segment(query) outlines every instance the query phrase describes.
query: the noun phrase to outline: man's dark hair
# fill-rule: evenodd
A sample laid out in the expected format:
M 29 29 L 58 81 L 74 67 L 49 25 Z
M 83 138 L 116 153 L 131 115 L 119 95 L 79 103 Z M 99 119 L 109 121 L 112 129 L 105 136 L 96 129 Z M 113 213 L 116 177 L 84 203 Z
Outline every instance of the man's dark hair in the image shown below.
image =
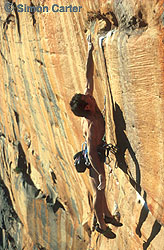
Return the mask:
M 90 111 L 85 110 L 85 108 L 88 103 L 83 100 L 82 99 L 83 94 L 75 94 L 70 102 L 71 109 L 73 113 L 77 116 L 82 117 L 87 117 L 90 112 Z

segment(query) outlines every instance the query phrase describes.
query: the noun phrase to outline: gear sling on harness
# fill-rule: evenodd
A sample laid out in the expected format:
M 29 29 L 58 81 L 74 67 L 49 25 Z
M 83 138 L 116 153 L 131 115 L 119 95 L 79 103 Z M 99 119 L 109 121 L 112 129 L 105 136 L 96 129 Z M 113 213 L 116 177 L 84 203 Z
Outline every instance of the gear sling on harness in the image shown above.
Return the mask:
M 74 164 L 78 173 L 80 173 L 85 172 L 86 168 L 90 169 L 91 168 L 91 164 L 89 160 L 88 153 L 87 144 L 85 141 L 82 145 L 82 151 L 79 152 L 75 154 L 73 158 L 74 158 Z M 109 152 L 116 154 L 117 150 L 117 147 L 111 144 L 107 144 L 104 142 L 103 144 L 97 147 L 97 152 L 99 156 L 101 161 L 107 164 L 109 164 L 110 163 Z

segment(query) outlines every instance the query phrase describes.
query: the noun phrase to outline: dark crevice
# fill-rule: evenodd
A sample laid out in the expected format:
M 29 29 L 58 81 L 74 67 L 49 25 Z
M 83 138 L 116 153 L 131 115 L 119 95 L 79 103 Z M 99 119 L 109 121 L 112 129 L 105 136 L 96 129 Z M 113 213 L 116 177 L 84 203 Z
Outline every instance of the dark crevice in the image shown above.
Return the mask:
M 28 165 L 27 172 L 29 176 L 31 173 L 31 164 L 29 162 Z
M 18 148 L 18 165 L 15 169 L 15 172 L 19 173 L 23 172 L 21 173 L 26 174 L 27 170 L 27 164 L 26 157 L 24 151 L 20 142 L 19 141 Z
M 13 250 L 17 250 L 18 249 L 15 242 L 14 238 L 7 232 L 6 231 L 7 237 L 11 245 Z
M 143 28 L 148 26 L 148 22 L 147 24 L 143 19 L 143 15 L 141 11 L 141 9 L 138 13 L 139 23 L 139 28 Z
M 142 19 L 135 16 L 133 16 L 128 23 L 128 27 L 131 27 L 132 29 L 139 28 L 143 28 L 148 26 L 148 24 L 143 20 Z M 141 17 L 141 14 L 140 15 Z
M 148 26 L 148 24 L 142 20 L 140 20 L 139 23 L 139 28 L 143 28 Z
M 56 213 L 60 207 L 62 209 L 65 211 L 65 209 L 61 202 L 57 199 L 56 200 L 54 204 L 53 198 L 49 195 L 47 195 L 46 200 L 47 204 L 51 206 L 53 210 L 54 213 Z
M 122 27 L 127 27 L 129 29 L 136 30 L 134 29 L 144 28 L 148 26 L 148 25 L 143 19 L 143 15 L 141 11 L 139 11 L 137 16 L 132 16 L 127 23 L 127 17 L 123 16 L 121 21 L 122 25 Z
M 56 183 L 57 178 L 54 172 L 51 172 L 51 176 L 54 183 L 56 184 L 57 182 Z
M 1 203 L 0 210 L 0 214 L 2 217 L 4 212 L 4 215 L 10 213 L 10 218 L 8 216 L 8 220 L 9 220 L 11 219 L 12 220 L 7 222 L 13 222 L 13 220 L 15 220 L 20 223 L 22 224 L 21 221 L 18 216 L 13 207 L 12 203 L 8 189 L 5 184 L 0 175 L 0 191 L 1 189 L 0 195 L 1 201 L 4 201 Z M 4 221 L 6 222 L 3 221 L 3 230 L 4 229 L 9 226 L 7 223 L 5 227 L 5 224 L 7 221 Z
M 5 166 L 8 166 L 8 163 L 6 158 L 6 154 L 5 151 L 6 153 L 4 143 L 2 149 L 3 154 L 3 158 L 4 160 Z
M 1 50 L 0 49 L 0 54 L 3 59 L 6 63 L 8 63 L 7 59 L 6 59 Z
M 129 26 L 135 26 L 137 23 L 137 18 L 134 16 L 133 16 L 128 23 Z
M 104 27 L 101 29 L 100 29 L 98 33 L 100 34 L 102 33 L 106 33 L 111 30 L 112 26 L 112 24 L 119 24 L 116 22 L 116 18 L 113 17 L 115 17 L 113 13 L 112 15 L 109 11 L 107 14 L 101 14 L 99 10 L 98 12 L 94 13 L 95 12 L 88 12 L 88 21 L 89 25 L 92 21 L 93 24 L 96 20 L 101 20 L 105 21 L 105 27 Z
M 25 189 L 27 185 L 29 185 L 33 187 L 34 187 L 34 194 L 35 192 L 34 196 L 36 197 L 36 193 L 38 189 L 36 187 L 32 179 L 31 178 L 30 173 L 31 175 L 31 167 L 30 163 L 27 163 L 26 156 L 24 151 L 20 142 L 19 141 L 18 148 L 18 162 L 17 167 L 13 170 L 18 174 L 22 173 L 23 175 L 22 174 L 23 182 L 22 182 Z
M 53 204 L 53 199 L 48 195 L 46 198 L 46 202 L 49 204 Z
M 93 198 L 90 192 L 88 192 L 88 202 L 90 207 L 93 207 Z
M 12 121 L 12 126 L 14 135 L 15 141 L 17 141 L 17 137 L 15 129 L 13 119 Z
M 46 248 L 42 246 L 38 243 L 36 243 L 33 249 L 34 250 L 46 250 Z
M 33 27 L 36 23 L 35 14 L 34 15 L 35 11 L 31 8 L 30 7 L 30 12 L 32 16 L 33 23 Z M 35 10 L 35 6 L 32 2 L 31 0 L 30 6 L 33 7 L 34 7 Z
M 13 3 L 15 14 L 16 15 L 17 27 L 20 40 L 21 40 L 21 36 L 20 27 L 20 22 L 18 13 L 16 3 Z
M 40 60 L 36 58 L 35 57 L 35 61 L 39 63 L 41 66 L 45 66 L 43 62 Z
M 65 212 L 65 209 L 61 202 L 59 202 L 56 198 L 56 201 L 54 205 L 53 206 L 53 210 L 55 214 L 57 212 L 59 208 L 63 209 Z
M 132 16 L 122 9 L 121 11 L 121 9 L 117 11 L 117 15 L 119 24 L 120 30 L 123 30 L 127 32 L 137 30 L 140 32 L 144 31 L 146 29 L 143 29 L 148 27 L 148 23 L 146 21 L 146 13 L 143 13 L 145 12 L 141 10 L 143 9 L 138 10 L 138 13 Z
M 142 12 L 140 10 L 138 13 L 138 16 L 141 20 L 143 17 Z
M 3 24 L 3 29 L 6 31 L 8 28 L 8 24 L 9 26 L 10 22 L 13 22 L 13 18 L 15 18 L 13 14 L 10 13 L 7 17 L 4 23 Z
M 116 27 L 118 27 L 118 22 L 116 17 L 114 13 L 110 11 L 111 12 L 106 13 L 107 18 L 109 15 L 109 18 L 112 24 Z
M 37 198 L 40 193 L 40 191 L 42 190 L 38 189 L 35 194 L 35 198 Z
M 38 199 L 45 199 L 46 197 L 46 195 L 40 190 L 42 189 L 38 189 L 35 193 L 35 198 Z
M 26 174 L 28 173 L 23 173 L 23 185 L 25 188 L 27 183 L 28 185 L 32 186 L 37 190 L 36 186 L 35 185 L 30 176 L 31 175 Z
M 2 137 L 6 138 L 5 134 L 0 132 L 0 137 Z
M 19 115 L 14 109 L 14 112 L 16 120 L 18 126 L 19 128 Z
M 116 27 L 118 27 L 118 23 L 117 19 L 115 15 L 112 11 L 110 11 L 104 14 L 100 14 L 102 13 L 99 11 L 97 12 L 88 12 L 88 25 L 90 26 L 91 23 L 94 24 L 96 20 L 101 21 L 105 21 L 104 26 L 105 27 L 100 28 L 100 31 L 99 29 L 98 34 L 103 34 L 103 35 L 107 33 L 111 30 L 115 28 Z M 87 29 L 87 27 L 85 31 L 86 33 Z
M 14 170 L 17 174 L 22 173 L 23 173 L 23 183 L 25 186 L 25 182 L 30 185 L 34 186 L 35 188 L 35 186 L 30 176 L 31 172 L 31 167 L 30 163 L 27 164 L 26 156 L 24 151 L 20 142 L 18 144 L 18 162 L 17 166 Z

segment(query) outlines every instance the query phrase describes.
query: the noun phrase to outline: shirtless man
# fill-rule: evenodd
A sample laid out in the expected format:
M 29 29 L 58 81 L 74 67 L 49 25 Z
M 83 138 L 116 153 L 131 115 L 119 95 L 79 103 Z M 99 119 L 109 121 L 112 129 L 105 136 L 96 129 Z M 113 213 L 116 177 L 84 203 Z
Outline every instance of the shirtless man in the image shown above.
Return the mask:
M 101 112 L 97 105 L 97 104 L 93 96 L 93 58 L 92 56 L 93 46 L 89 35 L 88 42 L 88 54 L 86 75 L 87 81 L 85 89 L 83 94 L 75 94 L 72 99 L 70 103 L 71 109 L 73 113 L 77 116 L 82 117 L 82 124 L 83 134 L 86 140 L 87 144 L 88 152 L 88 156 L 92 167 L 90 170 L 90 175 L 93 188 L 94 192 L 94 208 L 97 220 L 99 224 L 96 228 L 97 231 L 104 234 L 110 229 L 106 225 L 106 223 L 112 223 L 113 218 L 107 206 L 105 195 L 105 187 L 106 183 L 105 176 L 104 163 L 100 159 L 97 152 L 97 146 L 102 145 L 102 139 L 104 135 L 105 131 L 105 125 L 103 117 Z M 115 234 L 112 235 L 115 237 Z

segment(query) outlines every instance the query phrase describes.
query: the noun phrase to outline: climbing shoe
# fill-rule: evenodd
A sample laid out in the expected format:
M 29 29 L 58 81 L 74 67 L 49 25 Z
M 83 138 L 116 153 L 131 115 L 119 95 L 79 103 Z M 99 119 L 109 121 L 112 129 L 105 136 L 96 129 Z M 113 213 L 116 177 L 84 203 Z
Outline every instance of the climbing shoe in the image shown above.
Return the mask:
M 111 224 L 117 227 L 121 227 L 123 224 L 119 222 L 113 217 L 111 217 L 105 216 L 104 219 L 105 223 L 110 224 Z

